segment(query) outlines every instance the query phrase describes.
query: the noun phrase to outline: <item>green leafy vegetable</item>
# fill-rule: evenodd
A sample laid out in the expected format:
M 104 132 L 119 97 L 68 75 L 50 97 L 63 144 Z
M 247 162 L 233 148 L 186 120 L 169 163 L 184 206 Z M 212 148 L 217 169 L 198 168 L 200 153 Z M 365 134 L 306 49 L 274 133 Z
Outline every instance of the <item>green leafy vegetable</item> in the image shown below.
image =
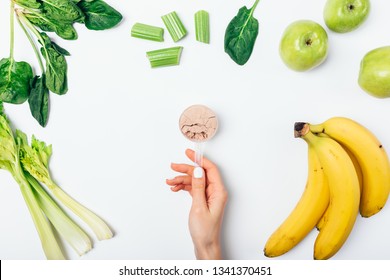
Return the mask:
M 83 22 L 85 17 L 83 12 L 80 9 L 74 2 L 67 0 L 40 0 L 42 4 L 41 8 L 43 12 L 48 17 L 53 20 L 71 23 L 78 22 Z
M 164 40 L 163 35 L 164 37 L 164 29 L 159 27 L 144 24 L 140 23 L 135 23 L 132 28 L 131 31 L 131 36 L 134 37 L 142 39 L 150 40 L 159 42 L 163 42 Z
M 67 194 L 57 185 L 54 182 L 50 176 L 50 172 L 48 168 L 49 161 L 52 151 L 51 146 L 47 146 L 44 142 L 40 141 L 33 137 L 31 147 L 27 145 L 25 140 L 21 141 L 24 143 L 20 148 L 20 161 L 24 169 L 38 181 L 46 185 L 57 199 L 87 223 L 97 236 L 99 240 L 108 239 L 112 237 L 113 235 L 111 231 L 104 221 L 91 211 L 76 201 Z
M 43 73 L 42 77 L 37 76 L 33 79 L 31 87 L 30 95 L 28 101 L 30 109 L 32 115 L 38 122 L 42 127 L 46 126 L 48 120 L 49 110 L 49 90 L 46 86 L 45 80 L 45 76 Z
M 209 44 L 210 40 L 210 35 L 209 18 L 209 14 L 207 11 L 201 10 L 195 13 L 195 24 L 196 40 L 204 43 Z
M 5 102 L 16 104 L 22 103 L 26 101 L 28 97 L 30 88 L 30 81 L 33 77 L 33 72 L 31 67 L 28 63 L 24 62 L 18 62 L 11 58 L 5 58 L 0 61 L 0 99 Z
M 225 33 L 224 44 L 225 52 L 231 57 L 233 61 L 240 65 L 244 65 L 249 59 L 252 53 L 256 40 L 258 34 L 259 24 L 257 19 L 252 16 L 260 0 L 256 0 L 256 1 L 250 10 L 245 6 L 241 8 L 236 16 L 232 19 L 227 28 Z
M 81 1 L 77 4 L 85 15 L 85 25 L 88 29 L 93 30 L 103 30 L 112 28 L 118 24 L 122 19 L 122 15 L 116 10 L 103 1 L 99 0 L 94 0 L 92 1 Z
M 187 32 L 187 31 L 179 17 L 175 11 L 172 12 L 161 17 L 164 23 L 174 42 L 176 42 L 186 36 Z
M 57 35 L 66 40 L 75 40 L 79 37 L 78 36 L 77 32 L 71 23 L 67 22 L 59 21 L 52 20 L 46 17 L 46 14 L 42 14 L 38 13 L 39 14 L 25 14 L 25 17 L 33 24 L 43 31 L 50 32 L 55 32 Z
M 42 211 L 36 199 L 33 191 L 25 176 L 19 161 L 19 147 L 16 142 L 12 131 L 9 125 L 8 120 L 3 113 L 2 103 L 0 103 L 0 160 L 0 167 L 10 172 L 15 180 L 19 185 L 21 191 L 34 223 L 41 241 L 43 249 L 47 258 L 50 259 L 65 259 L 65 258 L 59 246 L 51 226 Z
M 90 29 L 99 30 L 108 29 L 118 24 L 122 20 L 122 15 L 102 0 L 10 0 L 10 56 L 0 60 L 0 102 L 19 104 L 29 99 L 31 113 L 41 126 L 45 126 L 48 121 L 49 93 L 65 94 L 68 90 L 66 56 L 70 55 L 69 52 L 57 45 L 45 32 L 54 32 L 63 39 L 70 40 L 75 40 L 79 37 L 73 24 L 81 23 Z M 39 63 L 41 75 L 34 74 L 33 68 L 26 62 L 19 62 L 14 59 L 14 14 L 31 45 Z M 37 42 L 43 45 L 39 50 Z
M 69 54 L 67 51 L 61 48 L 57 45 L 52 43 L 51 39 L 44 33 L 40 33 L 43 40 L 41 51 L 42 55 L 46 61 L 46 86 L 51 92 L 56 93 L 61 95 L 66 93 L 68 89 L 67 82 L 67 64 L 64 53 Z
M 41 2 L 34 0 L 13 0 L 15 3 L 23 7 L 37 9 L 41 8 Z
M 10 127 L 7 117 L 3 113 L 2 103 L 0 101 L 0 168 L 10 172 L 17 183 L 19 184 L 21 192 L 27 205 L 41 241 L 42 247 L 48 259 L 65 259 L 51 224 L 63 239 L 69 243 L 79 255 L 86 254 L 92 247 L 91 240 L 81 227 L 80 227 L 65 213 L 60 204 L 61 202 L 87 222 L 97 235 L 99 239 L 107 239 L 113 236 L 111 231 L 107 225 L 98 217 L 79 203 L 75 201 L 54 183 L 50 177 L 49 165 L 49 161 L 52 151 L 52 146 L 47 146 L 44 142 L 37 140 L 33 135 L 30 147 L 26 134 L 18 130 L 14 133 Z M 41 183 L 46 183 L 49 190 L 60 202 L 56 202 Z
M 160 49 L 147 52 L 147 56 L 150 62 L 151 67 L 153 68 L 165 66 L 172 66 L 177 65 L 180 63 L 180 59 L 183 48 L 184 47 L 172 47 L 170 48 Z

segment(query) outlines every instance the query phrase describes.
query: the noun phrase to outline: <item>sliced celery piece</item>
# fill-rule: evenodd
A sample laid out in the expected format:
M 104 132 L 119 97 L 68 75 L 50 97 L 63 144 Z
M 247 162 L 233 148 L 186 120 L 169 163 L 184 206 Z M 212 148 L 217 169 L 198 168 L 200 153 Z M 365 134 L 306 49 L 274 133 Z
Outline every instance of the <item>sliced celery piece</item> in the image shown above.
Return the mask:
M 164 40 L 164 30 L 163 28 L 149 25 L 140 23 L 135 23 L 132 28 L 131 32 L 131 36 L 134 37 L 142 39 L 150 40 L 159 42 L 163 42 Z
M 175 11 L 172 12 L 161 17 L 164 23 L 174 42 L 176 42 L 186 36 L 187 32 L 187 31 L 182 22 Z
M 180 61 L 181 54 L 183 47 L 179 46 L 180 47 L 174 47 L 162 49 L 155 50 L 147 52 L 147 56 L 150 62 L 151 67 L 153 68 L 165 66 L 172 66 L 177 65 L 181 62 Z
M 201 10 L 195 13 L 195 24 L 196 40 L 204 43 L 209 44 L 210 40 L 210 35 L 209 18 L 209 14 L 207 11 Z

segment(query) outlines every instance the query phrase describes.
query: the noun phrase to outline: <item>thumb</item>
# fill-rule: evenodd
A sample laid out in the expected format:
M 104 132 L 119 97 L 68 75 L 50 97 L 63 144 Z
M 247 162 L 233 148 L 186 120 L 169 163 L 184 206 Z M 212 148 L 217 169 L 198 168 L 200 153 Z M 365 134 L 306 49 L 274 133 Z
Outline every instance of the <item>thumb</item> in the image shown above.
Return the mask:
M 205 173 L 202 167 L 196 166 L 193 171 L 192 182 L 192 188 L 193 206 L 201 207 L 206 206 L 205 184 Z

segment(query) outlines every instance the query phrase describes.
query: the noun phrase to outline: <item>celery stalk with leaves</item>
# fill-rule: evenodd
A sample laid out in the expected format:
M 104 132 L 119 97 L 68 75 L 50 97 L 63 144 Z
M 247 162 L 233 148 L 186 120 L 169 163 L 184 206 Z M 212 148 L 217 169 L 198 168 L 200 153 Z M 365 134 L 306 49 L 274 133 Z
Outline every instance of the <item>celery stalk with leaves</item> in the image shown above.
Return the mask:
M 43 184 L 47 186 L 56 199 L 71 210 L 78 216 L 87 223 L 97 236 L 99 240 L 110 239 L 113 235 L 111 231 L 104 221 L 101 220 L 97 215 L 76 201 L 60 188 L 52 179 L 48 168 L 49 160 L 52 153 L 52 146 L 47 146 L 44 142 L 37 140 L 33 135 L 30 147 L 28 144 L 26 135 L 18 130 L 17 136 L 22 144 L 20 148 L 20 161 L 24 169 L 34 178 Z
M 26 134 L 19 130 L 13 132 L 6 116 L 3 112 L 3 106 L 0 101 L 0 168 L 10 172 L 13 177 L 20 187 L 21 192 L 31 215 L 41 241 L 42 247 L 47 259 L 65 259 L 66 257 L 59 244 L 54 230 L 58 232 L 60 237 L 64 239 L 80 256 L 92 249 L 92 243 L 90 238 L 84 231 L 62 208 L 67 207 L 83 220 L 95 233 L 99 240 L 111 238 L 113 235 L 110 229 L 104 221 L 95 214 L 77 202 L 64 192 L 61 188 L 56 185 L 50 177 L 49 160 L 52 153 L 52 147 L 37 139 L 33 136 L 30 146 Z

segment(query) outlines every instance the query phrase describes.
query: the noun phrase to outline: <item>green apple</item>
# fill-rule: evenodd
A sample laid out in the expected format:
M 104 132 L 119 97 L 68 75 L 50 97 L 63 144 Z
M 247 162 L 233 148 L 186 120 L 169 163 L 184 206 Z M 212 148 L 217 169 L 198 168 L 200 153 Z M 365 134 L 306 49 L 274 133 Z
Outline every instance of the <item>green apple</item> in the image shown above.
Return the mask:
M 379 98 L 383 98 L 390 97 L 390 46 L 385 46 L 373 50 L 367 53 L 362 60 L 360 66 L 360 71 L 359 75 L 358 82 L 361 88 L 371 95 Z
M 340 33 L 343 33 L 351 31 L 357 28 L 365 21 L 368 16 L 370 9 L 370 0 L 327 0 L 323 13 L 324 17 L 325 23 L 330 30 Z
M 285 30 L 282 36 L 279 48 L 280 55 L 285 64 L 290 68 L 297 71 L 307 71 L 321 64 L 326 59 L 328 52 L 328 37 L 326 32 L 322 26 L 315 22 L 310 20 L 298 20 L 289 25 Z

